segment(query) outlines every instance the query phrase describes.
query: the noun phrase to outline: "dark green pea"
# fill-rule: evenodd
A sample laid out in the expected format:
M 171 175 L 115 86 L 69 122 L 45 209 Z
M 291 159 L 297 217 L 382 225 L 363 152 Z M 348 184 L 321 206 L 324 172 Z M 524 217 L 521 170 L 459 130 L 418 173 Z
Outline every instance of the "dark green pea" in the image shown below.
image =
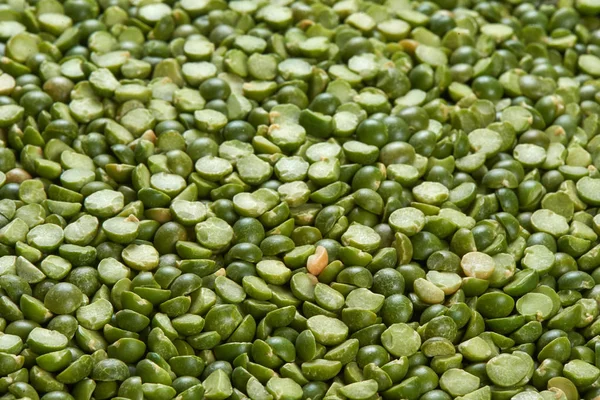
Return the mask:
M 382 366 L 390 361 L 390 357 L 387 351 L 382 346 L 374 345 L 371 345 L 360 348 L 356 357 L 359 367 L 363 368 L 368 364 L 373 363 L 378 366 Z
M 357 137 L 360 141 L 380 148 L 385 145 L 388 141 L 388 134 L 386 125 L 381 121 L 370 119 L 366 119 L 358 125 L 356 133 Z
M 340 102 L 338 98 L 328 93 L 321 93 L 314 98 L 309 105 L 309 108 L 314 111 L 329 115 L 333 115 L 340 104 Z
M 407 123 L 409 127 L 409 131 L 414 132 L 426 129 L 428 124 L 428 115 L 426 111 L 420 107 L 413 106 L 402 109 L 397 115 L 401 118 Z
M 475 79 L 472 84 L 473 90 L 477 96 L 482 99 L 493 100 L 498 100 L 503 97 L 504 93 L 503 87 L 498 80 L 493 77 L 489 76 L 482 76 Z

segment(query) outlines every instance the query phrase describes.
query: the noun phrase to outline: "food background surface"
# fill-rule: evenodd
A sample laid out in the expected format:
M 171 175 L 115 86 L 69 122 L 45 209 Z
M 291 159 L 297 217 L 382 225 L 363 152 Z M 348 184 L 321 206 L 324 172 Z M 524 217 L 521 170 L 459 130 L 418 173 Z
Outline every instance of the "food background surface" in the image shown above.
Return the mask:
M 237 0 L 5 0 L 0 8 L 0 399 L 255 400 L 575 400 L 600 398 L 600 171 L 600 2 L 596 0 L 524 1 L 410 0 Z

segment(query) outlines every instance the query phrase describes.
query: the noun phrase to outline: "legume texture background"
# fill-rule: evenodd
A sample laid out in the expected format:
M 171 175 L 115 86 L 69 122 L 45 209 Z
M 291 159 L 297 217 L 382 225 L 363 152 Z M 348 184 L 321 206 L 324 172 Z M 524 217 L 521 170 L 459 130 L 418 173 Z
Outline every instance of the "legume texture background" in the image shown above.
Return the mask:
M 0 399 L 311 400 L 572 400 L 600 398 L 600 215 L 600 3 L 596 0 L 525 1 L 291 0 L 4 0 L 0 10 Z

